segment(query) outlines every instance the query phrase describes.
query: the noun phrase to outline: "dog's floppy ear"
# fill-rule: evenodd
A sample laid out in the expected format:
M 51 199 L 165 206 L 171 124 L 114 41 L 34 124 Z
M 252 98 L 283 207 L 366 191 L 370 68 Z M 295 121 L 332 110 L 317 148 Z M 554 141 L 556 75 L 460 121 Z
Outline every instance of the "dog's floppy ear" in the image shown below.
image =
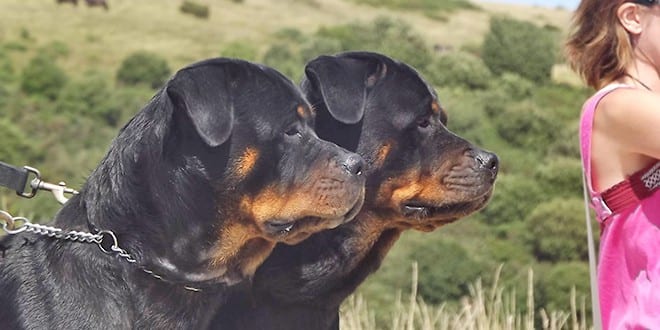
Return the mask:
M 201 139 L 209 146 L 216 147 L 227 141 L 233 129 L 234 113 L 230 88 L 225 72 L 218 67 L 196 66 L 179 71 L 168 83 L 166 87 L 168 95 L 171 99 L 175 107 L 183 107 Z
M 307 64 L 305 68 L 306 81 L 302 83 L 304 89 L 317 88 L 330 114 L 337 120 L 345 124 L 355 124 L 362 119 L 367 102 L 368 90 L 382 77 L 385 66 L 378 58 L 370 56 L 351 57 L 347 56 L 320 56 Z

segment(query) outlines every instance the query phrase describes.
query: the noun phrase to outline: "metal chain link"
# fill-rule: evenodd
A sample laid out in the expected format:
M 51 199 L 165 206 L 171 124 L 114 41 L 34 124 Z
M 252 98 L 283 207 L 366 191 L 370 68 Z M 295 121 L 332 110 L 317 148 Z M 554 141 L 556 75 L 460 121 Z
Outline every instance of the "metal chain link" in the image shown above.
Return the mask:
M 58 228 L 44 225 L 31 223 L 26 217 L 14 217 L 6 211 L 0 210 L 0 222 L 2 222 L 2 229 L 8 234 L 12 235 L 24 232 L 29 232 L 40 235 L 58 239 L 86 243 L 93 243 L 98 245 L 102 252 L 111 255 L 115 255 L 130 263 L 134 264 L 138 261 L 130 255 L 127 251 L 119 247 L 118 241 L 113 231 L 103 230 L 97 234 L 75 231 L 64 231 Z M 166 279 L 150 270 L 143 267 L 138 267 L 147 274 L 157 279 L 172 284 L 180 284 Z M 182 285 L 184 289 L 195 292 L 200 292 L 201 289 L 185 285 Z M 104 239 L 111 240 L 112 244 L 109 250 L 103 246 Z

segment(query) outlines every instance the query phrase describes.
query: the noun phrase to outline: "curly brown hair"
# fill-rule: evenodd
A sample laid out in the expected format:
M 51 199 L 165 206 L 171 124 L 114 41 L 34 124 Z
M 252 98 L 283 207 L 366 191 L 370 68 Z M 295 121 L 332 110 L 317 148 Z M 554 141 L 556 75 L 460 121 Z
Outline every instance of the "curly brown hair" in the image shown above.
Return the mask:
M 597 89 L 622 77 L 626 73 L 625 68 L 633 59 L 633 50 L 630 37 L 619 21 L 617 15 L 617 8 L 628 0 L 582 0 L 575 12 L 573 17 L 571 30 L 565 45 L 565 54 L 572 69 L 578 73 L 590 87 Z

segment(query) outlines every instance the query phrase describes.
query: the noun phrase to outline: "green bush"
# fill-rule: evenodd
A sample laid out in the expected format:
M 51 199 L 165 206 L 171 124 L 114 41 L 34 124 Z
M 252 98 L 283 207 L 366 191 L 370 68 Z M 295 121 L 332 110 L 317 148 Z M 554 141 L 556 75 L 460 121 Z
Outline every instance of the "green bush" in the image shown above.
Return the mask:
M 420 70 L 424 70 L 431 62 L 432 58 L 432 54 L 421 35 L 415 32 L 409 24 L 401 20 L 397 20 L 386 17 L 378 17 L 371 23 L 366 24 L 356 23 L 332 27 L 325 27 L 320 29 L 316 34 L 317 37 L 321 37 L 338 40 L 341 44 L 341 50 L 345 51 L 352 50 L 362 50 L 380 52 L 396 59 L 404 62 Z
M 37 159 L 36 149 L 30 142 L 29 138 L 21 129 L 4 118 L 0 118 L 0 132 L 2 132 L 2 143 L 0 143 L 0 161 L 19 166 L 30 164 Z
M 419 294 L 427 302 L 434 304 L 438 304 L 447 301 L 456 300 L 468 294 L 469 290 L 469 284 L 478 278 L 482 272 L 480 265 L 470 257 L 466 250 L 457 243 L 438 241 L 424 246 L 420 246 L 414 250 L 410 256 L 410 260 L 417 260 L 419 265 Z
M 533 98 L 536 104 L 545 109 L 551 109 L 555 117 L 560 121 L 573 123 L 579 115 L 583 102 L 591 95 L 593 91 L 587 88 L 578 88 L 565 84 L 560 84 L 553 83 L 540 86 L 535 86 L 533 90 Z
M 548 147 L 547 157 L 552 157 L 559 156 L 577 159 L 581 158 L 579 143 L 579 121 L 575 120 L 574 121 L 562 127 L 557 140 Z
M 160 88 L 170 75 L 171 71 L 165 59 L 153 53 L 143 51 L 139 51 L 130 55 L 123 60 L 117 73 L 117 78 L 118 82 L 128 85 L 146 84 L 152 88 Z
M 544 195 L 544 188 L 540 185 L 532 178 L 522 175 L 512 175 L 500 175 L 496 182 L 494 194 L 489 203 L 482 212 L 485 222 L 492 225 L 499 225 L 514 222 L 523 222 L 527 217 L 537 206 Z
M 5 84 L 14 80 L 14 76 L 15 74 L 13 62 L 7 52 L 0 48 L 0 85 L 4 86 Z
M 184 1 L 179 8 L 181 12 L 186 14 L 190 14 L 198 18 L 208 19 L 210 12 L 208 5 L 204 5 L 191 1 Z
M 56 99 L 61 89 L 66 83 L 68 79 L 64 71 L 57 66 L 49 57 L 42 55 L 38 55 L 32 58 L 21 74 L 21 89 L 25 92 L 31 95 L 39 95 L 52 100 Z
M 532 23 L 503 17 L 496 17 L 491 19 L 490 28 L 485 37 L 482 47 L 482 58 L 491 71 L 497 75 L 507 72 L 513 72 L 536 83 L 544 83 L 550 81 L 553 65 L 555 65 L 557 44 L 554 33 L 537 26 Z
M 557 196 L 581 198 L 583 196 L 582 181 L 581 161 L 575 158 L 557 157 L 548 157 L 548 159 L 537 168 L 534 178 L 538 186 L 543 188 L 544 193 L 550 196 Z
M 341 44 L 338 40 L 324 37 L 317 38 L 313 38 L 301 46 L 301 58 L 305 63 L 319 56 L 324 54 L 328 55 L 337 53 L 341 51 Z
M 461 86 L 470 89 L 484 89 L 488 87 L 493 77 L 488 68 L 481 59 L 471 54 L 460 52 L 453 52 L 437 57 L 424 73 L 433 84 L 443 86 Z
M 386 7 L 398 9 L 425 10 L 423 11 L 453 11 L 459 9 L 475 9 L 476 7 L 472 2 L 465 0 L 445 0 L 441 1 L 435 0 L 352 0 L 357 3 L 362 3 L 374 6 L 382 7 Z
M 525 238 L 526 244 L 538 260 L 554 262 L 563 261 L 588 261 L 586 224 L 585 223 L 584 202 L 581 198 L 563 198 L 559 197 L 538 205 L 529 215 L 525 221 L 527 237 Z
M 552 117 L 552 113 L 543 111 L 534 104 L 529 102 L 523 102 L 504 109 L 503 112 L 494 117 L 493 120 L 500 136 L 514 147 L 523 148 L 540 155 L 545 153 L 543 146 L 548 146 L 556 140 L 561 129 L 562 124 Z
M 547 272 L 538 272 L 540 278 L 539 279 L 536 292 L 537 304 L 545 307 L 545 310 L 566 310 L 571 301 L 571 290 L 575 287 L 576 295 L 576 303 L 580 306 L 583 301 L 586 308 L 586 315 L 580 315 L 589 319 L 591 312 L 591 307 L 590 276 L 588 264 L 579 262 L 568 262 L 555 264 Z
M 75 116 L 87 116 L 107 125 L 113 126 L 117 124 L 122 109 L 115 109 L 107 107 L 106 103 L 114 98 L 110 91 L 108 80 L 105 76 L 97 73 L 87 73 L 82 80 L 70 82 L 61 92 L 56 105 L 56 111 L 60 114 L 69 114 Z
M 285 75 L 295 80 L 299 77 L 302 77 L 304 62 L 300 59 L 299 54 L 291 45 L 287 43 L 280 42 L 274 44 L 267 50 L 262 59 L 263 63 L 276 69 Z
M 59 41 L 52 41 L 38 50 L 39 53 L 44 55 L 48 57 L 56 59 L 62 57 L 67 57 L 70 53 L 69 47 L 66 43 Z
M 517 74 L 508 72 L 503 72 L 498 78 L 491 81 L 491 86 L 493 90 L 500 90 L 511 99 L 520 101 L 530 97 L 535 89 L 537 88 L 533 82 Z
M 238 41 L 234 41 L 225 45 L 220 52 L 220 56 L 224 57 L 241 59 L 249 61 L 256 61 L 258 54 L 258 50 L 250 43 Z

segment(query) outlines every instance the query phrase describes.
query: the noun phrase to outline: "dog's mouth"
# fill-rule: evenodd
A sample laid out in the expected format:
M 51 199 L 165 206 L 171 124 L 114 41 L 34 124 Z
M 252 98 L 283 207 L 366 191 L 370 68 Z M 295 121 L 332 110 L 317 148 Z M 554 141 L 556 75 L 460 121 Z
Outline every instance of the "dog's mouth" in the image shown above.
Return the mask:
M 275 219 L 264 223 L 264 230 L 272 239 L 289 244 L 294 244 L 302 240 L 319 231 L 327 229 L 331 229 L 348 222 L 354 219 L 356 215 L 360 212 L 364 202 L 363 193 L 355 203 L 344 215 L 328 217 L 314 216 L 308 216 L 293 220 L 289 219 Z
M 466 216 L 480 209 L 485 206 L 490 198 L 492 190 L 485 194 L 474 199 L 466 201 L 454 202 L 438 204 L 416 200 L 411 200 L 404 202 L 401 206 L 400 211 L 402 215 L 409 219 L 420 220 L 424 221 L 429 220 L 440 223 L 449 223 L 457 220 L 458 218 Z

